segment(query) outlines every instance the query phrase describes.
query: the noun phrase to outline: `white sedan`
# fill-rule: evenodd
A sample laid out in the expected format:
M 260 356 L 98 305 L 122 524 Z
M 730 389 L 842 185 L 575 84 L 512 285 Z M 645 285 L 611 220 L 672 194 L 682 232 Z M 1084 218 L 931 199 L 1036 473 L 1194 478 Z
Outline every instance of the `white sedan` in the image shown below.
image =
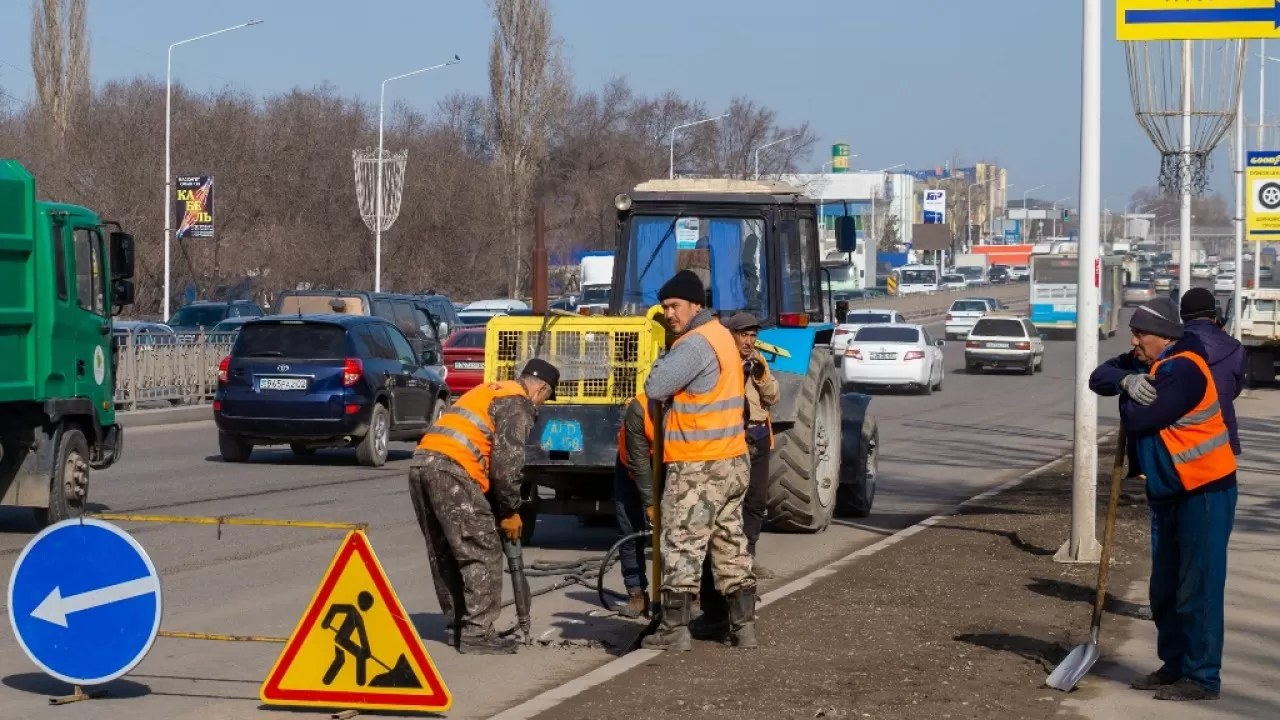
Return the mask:
M 846 314 L 844 321 L 837 325 L 833 332 L 832 341 L 832 351 L 839 363 L 849 342 L 862 326 L 876 324 L 898 324 L 907 323 L 905 318 L 900 312 L 890 309 L 867 308 L 851 311 Z
M 911 324 L 878 324 L 865 326 L 859 329 L 847 346 L 841 368 L 842 380 L 845 386 L 860 387 L 865 386 L 910 388 L 926 395 L 941 389 L 944 377 L 943 356 L 944 340 L 931 338 L 924 326 Z
M 1191 277 L 1198 279 L 1208 279 L 1214 277 L 1214 270 L 1211 265 L 1198 263 L 1191 266 Z
M 1228 294 L 1233 293 L 1236 289 L 1236 280 L 1233 272 L 1222 272 L 1215 278 L 1214 287 L 1214 292 Z

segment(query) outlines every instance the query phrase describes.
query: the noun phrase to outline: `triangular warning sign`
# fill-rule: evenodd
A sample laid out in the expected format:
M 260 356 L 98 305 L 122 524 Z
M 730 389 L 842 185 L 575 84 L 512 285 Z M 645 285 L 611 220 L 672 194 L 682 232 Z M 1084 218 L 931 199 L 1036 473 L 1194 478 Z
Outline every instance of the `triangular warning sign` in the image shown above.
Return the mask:
M 453 701 L 363 533 L 355 530 L 346 536 L 308 607 L 260 690 L 260 700 L 269 705 L 391 710 L 446 711 Z

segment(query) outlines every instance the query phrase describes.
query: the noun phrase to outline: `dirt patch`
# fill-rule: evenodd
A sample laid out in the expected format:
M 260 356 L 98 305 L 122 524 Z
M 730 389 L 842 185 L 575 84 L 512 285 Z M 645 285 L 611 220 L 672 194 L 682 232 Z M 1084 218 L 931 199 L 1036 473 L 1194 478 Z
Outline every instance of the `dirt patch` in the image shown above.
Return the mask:
M 1097 567 L 1056 564 L 1051 557 L 1069 534 L 1070 475 L 1052 472 L 966 509 L 963 513 L 858 562 L 807 589 L 761 609 L 758 628 L 762 648 L 752 653 L 696 641 L 693 653 L 661 656 L 548 711 L 541 717 L 574 720 L 607 717 L 692 717 L 742 720 L 790 718 L 1046 718 L 1060 711 L 1065 694 L 1042 688 L 1046 675 L 1075 644 L 1085 641 Z M 1137 480 L 1127 483 L 1117 525 L 1111 585 L 1121 596 L 1130 583 L 1149 575 L 1148 515 Z M 1111 597 L 1103 628 L 1117 629 L 1116 616 L 1141 616 L 1142 607 Z M 1099 526 L 1104 516 L 1110 467 L 1099 475 Z M 1088 693 L 1087 679 L 1076 693 Z

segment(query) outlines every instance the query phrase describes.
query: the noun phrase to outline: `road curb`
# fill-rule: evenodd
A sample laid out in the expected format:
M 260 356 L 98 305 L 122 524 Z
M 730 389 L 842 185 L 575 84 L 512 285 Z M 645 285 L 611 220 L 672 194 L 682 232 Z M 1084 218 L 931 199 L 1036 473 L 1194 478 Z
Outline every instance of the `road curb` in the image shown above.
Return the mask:
M 212 406 L 208 405 L 192 405 L 172 408 L 118 412 L 116 416 L 118 424 L 124 428 L 133 428 L 150 427 L 162 425 L 181 424 L 213 420 Z
M 1074 453 L 1068 452 L 1046 463 L 996 487 L 971 497 L 944 512 L 935 515 L 838 559 L 827 565 L 760 596 L 757 607 L 762 607 L 792 595 L 837 572 L 860 559 L 877 553 L 956 515 L 964 508 L 1012 489 L 1072 461 Z M 637 666 L 661 656 L 664 651 L 641 649 L 624 655 L 580 677 L 546 691 L 522 703 L 490 717 L 490 720 L 528 720 L 564 702 Z M 1098 446 L 1105 446 L 1106 441 L 1114 436 L 1115 431 L 1111 431 L 1098 438 Z

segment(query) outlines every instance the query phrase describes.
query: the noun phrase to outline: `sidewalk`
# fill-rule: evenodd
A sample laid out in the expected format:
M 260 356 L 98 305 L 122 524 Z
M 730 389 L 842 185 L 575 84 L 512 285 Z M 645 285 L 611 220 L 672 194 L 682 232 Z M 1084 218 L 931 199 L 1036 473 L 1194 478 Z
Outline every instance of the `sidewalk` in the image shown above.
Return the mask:
M 1053 563 L 1052 556 L 1069 531 L 1070 477 L 1065 462 L 1015 488 L 968 505 L 959 513 L 866 557 L 861 557 L 808 587 L 760 609 L 758 626 L 761 648 L 750 653 L 699 641 L 691 654 L 653 654 L 636 667 L 543 712 L 540 719 L 583 720 L 605 717 L 686 717 L 758 720 L 785 718 L 937 718 L 1007 720 L 1075 714 L 1063 704 L 1072 697 L 1096 695 L 1089 686 L 1070 696 L 1042 687 L 1048 672 L 1086 635 L 1097 565 L 1073 566 Z M 1120 510 L 1112 582 L 1123 590 L 1148 577 L 1148 511 L 1143 503 L 1124 502 Z M 1139 617 L 1141 607 L 1112 597 L 1104 624 L 1110 638 L 1124 616 Z M 1111 457 L 1104 445 L 1100 488 L 1108 488 Z
M 1238 506 L 1229 554 L 1229 572 L 1226 596 L 1226 630 L 1222 696 L 1218 702 L 1190 703 L 1162 703 L 1126 686 L 1135 677 L 1155 669 L 1155 628 L 1151 622 L 1125 620 L 1112 626 L 1113 631 L 1104 633 L 1103 661 L 1097 667 L 1093 681 L 1096 695 L 1066 703 L 1077 712 L 1093 720 L 1194 720 L 1214 718 L 1280 718 L 1280 611 L 1280 480 L 1280 391 L 1256 391 L 1256 397 L 1237 400 L 1243 454 L 1240 459 Z M 1146 602 L 1146 578 L 1129 588 L 1126 598 L 1134 602 Z M 1118 644 L 1115 638 L 1128 636 L 1128 640 Z

